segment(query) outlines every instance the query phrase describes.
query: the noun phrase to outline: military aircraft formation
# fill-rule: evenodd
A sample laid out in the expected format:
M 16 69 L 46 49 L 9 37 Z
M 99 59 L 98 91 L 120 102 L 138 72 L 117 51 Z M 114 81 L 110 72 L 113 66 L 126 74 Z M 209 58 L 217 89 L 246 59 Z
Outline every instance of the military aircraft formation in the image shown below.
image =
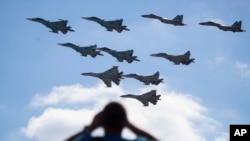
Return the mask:
M 163 78 L 159 78 L 159 71 L 151 75 L 141 75 L 134 73 L 124 74 L 118 70 L 118 66 L 113 66 L 113 67 L 101 73 L 91 72 L 82 73 L 81 75 L 86 76 L 90 76 L 98 78 L 102 80 L 107 87 L 112 87 L 112 82 L 119 86 L 121 79 L 128 78 L 133 78 L 141 82 L 145 85 L 158 85 L 163 82 Z M 117 51 L 113 49 L 106 47 L 97 47 L 97 45 L 82 46 L 76 45 L 72 43 L 66 42 L 68 43 L 58 43 L 58 45 L 71 48 L 85 57 L 90 56 L 94 58 L 97 56 L 104 56 L 101 52 L 105 52 L 116 58 L 118 62 L 126 61 L 127 63 L 131 63 L 134 61 L 140 61 L 137 56 L 133 56 L 134 49 L 123 51 Z M 42 18 L 26 18 L 28 20 L 40 23 L 52 30 L 50 32 L 56 33 L 61 32 L 65 34 L 69 31 L 74 32 L 71 26 L 67 26 L 68 21 L 60 19 L 56 21 L 51 22 Z M 120 33 L 124 30 L 131 31 L 124 25 L 122 25 L 124 19 L 110 20 L 109 21 L 93 16 L 91 17 L 81 17 L 83 19 L 95 22 L 106 28 L 106 30 L 111 32 L 114 30 Z M 179 55 L 172 55 L 165 53 L 159 52 L 161 53 L 150 54 L 150 56 L 155 57 L 161 57 L 166 59 L 176 65 L 181 65 L 179 64 L 188 65 L 194 62 L 195 58 L 190 58 L 191 54 L 189 50 L 183 54 Z M 140 95 L 128 94 L 120 96 L 123 98 L 133 98 L 139 100 L 144 106 L 148 106 L 150 102 L 155 105 L 156 105 L 161 95 L 157 95 L 155 89 Z M 240 32 L 246 32 L 241 28 L 242 24 L 242 21 L 236 21 L 233 25 L 229 26 L 222 25 L 222 24 L 211 21 L 202 22 L 198 24 L 205 26 L 213 26 L 218 28 L 223 31 Z M 183 23 L 183 15 L 178 15 L 172 19 L 169 19 L 153 14 L 140 15 L 145 18 L 155 19 L 165 24 L 170 24 L 176 26 L 184 26 L 187 25 Z
M 82 54 L 80 55 L 87 57 L 85 56 L 89 55 L 94 58 L 98 55 L 102 56 L 104 55 L 99 52 L 102 51 L 108 53 L 114 57 L 119 61 L 117 62 L 123 62 L 124 60 L 128 62 L 128 63 L 132 63 L 134 61 L 139 61 L 141 60 L 137 59 L 137 56 L 133 56 L 133 50 L 121 51 L 112 50 L 112 49 L 106 47 L 98 48 L 97 49 L 97 45 L 93 45 L 82 47 L 79 46 L 72 43 L 58 43 L 58 45 L 59 45 L 71 48 L 80 53 Z
M 138 80 L 142 82 L 146 85 L 150 85 L 150 84 L 154 85 L 158 85 L 158 84 L 163 82 L 163 78 L 159 79 L 159 74 L 158 70 L 155 74 L 146 76 L 134 74 L 135 73 L 124 75 L 123 76 L 123 72 L 119 72 L 118 67 L 119 66 L 115 66 L 103 72 L 99 73 L 90 72 L 86 73 L 82 73 L 82 75 L 96 77 L 100 79 L 104 82 L 107 87 L 111 87 L 112 86 L 111 82 L 113 82 L 117 85 L 121 84 L 120 83 L 120 80 L 124 78 L 124 77 L 137 79 Z
M 60 31 L 64 34 L 65 34 L 69 31 L 74 32 L 74 30 L 69 26 L 67 26 L 68 21 L 66 20 L 59 19 L 59 21 L 57 21 L 51 22 L 42 18 L 27 18 L 28 20 L 41 23 L 42 24 L 51 29 L 51 31 L 49 32 L 58 33 L 58 31 Z M 120 33 L 124 30 L 131 31 L 124 25 L 122 25 L 123 21 L 123 19 L 111 20 L 106 20 L 93 16 L 91 17 L 82 17 L 82 19 L 89 20 L 97 23 L 106 28 L 107 31 L 111 31 L 115 30 L 119 33 Z M 211 21 L 207 21 L 209 22 L 204 22 L 198 23 L 201 25 L 210 26 L 214 26 L 224 31 L 241 32 L 245 32 L 246 30 L 241 29 L 242 21 L 236 21 L 233 25 L 229 26 L 227 26 Z M 142 17 L 147 18 L 156 19 L 166 24 L 171 24 L 175 26 L 182 26 L 187 25 L 183 23 L 183 15 L 178 15 L 172 19 L 168 19 L 164 17 L 153 14 L 144 14 L 146 15 L 141 15 Z

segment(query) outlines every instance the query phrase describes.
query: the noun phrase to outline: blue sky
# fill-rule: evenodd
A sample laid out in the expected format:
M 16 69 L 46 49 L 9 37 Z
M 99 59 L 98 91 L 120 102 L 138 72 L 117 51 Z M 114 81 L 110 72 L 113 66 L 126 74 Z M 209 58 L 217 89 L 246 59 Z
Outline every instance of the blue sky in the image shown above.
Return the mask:
M 223 141 L 228 139 L 229 124 L 249 124 L 250 72 L 249 48 L 250 12 L 248 0 L 230 1 L 223 0 L 213 1 L 201 1 L 197 0 L 187 1 L 162 0 L 154 1 L 119 1 L 115 0 L 101 1 L 94 0 L 86 2 L 79 0 L 72 1 L 60 0 L 27 1 L 23 2 L 15 0 L 2 0 L 0 6 L 1 27 L 0 58 L 1 67 L 0 72 L 1 77 L 0 96 L 0 140 L 16 141 L 18 140 L 45 141 L 51 138 L 57 140 L 62 139 L 83 127 L 100 108 L 111 100 L 119 101 L 132 111 L 130 117 L 143 127 L 150 127 L 149 131 L 154 132 L 162 140 L 178 141 L 177 127 L 185 127 L 188 122 L 184 135 L 191 135 L 190 140 L 206 140 Z M 120 86 L 115 86 L 111 88 L 106 88 L 101 81 L 92 77 L 86 77 L 79 75 L 84 72 L 102 72 L 115 65 L 125 73 L 136 73 L 144 75 L 154 74 L 157 70 L 164 79 L 164 83 L 159 86 L 145 86 L 141 83 L 132 79 L 122 79 Z M 125 62 L 117 62 L 114 58 L 107 54 L 95 58 L 83 57 L 73 50 L 56 45 L 64 42 L 70 42 L 83 46 L 95 44 L 99 47 L 107 47 L 118 50 L 134 49 L 134 54 L 142 61 L 129 64 Z M 139 94 L 151 89 L 156 89 L 164 96 L 157 106 L 142 107 L 140 102 L 129 99 L 120 99 L 120 95 L 126 93 Z M 25 19 L 39 17 L 53 21 L 60 19 L 68 19 L 68 25 L 77 32 L 70 32 L 65 35 L 51 33 L 48 28 L 40 24 Z M 132 31 L 114 32 L 109 32 L 96 23 L 81 19 L 87 16 L 96 16 L 108 20 L 123 18 L 123 23 Z M 185 66 L 177 66 L 166 60 L 149 56 L 153 53 L 164 52 L 171 54 L 181 54 L 187 51 L 191 50 L 191 57 L 196 58 L 195 63 Z M 247 32 L 239 33 L 225 32 L 216 28 L 203 26 L 197 23 L 214 20 L 227 25 L 231 25 L 237 20 L 243 20 L 242 28 Z M 172 19 L 178 14 L 184 14 L 183 22 L 188 26 L 181 27 L 164 24 L 156 20 L 142 18 L 141 15 L 151 13 Z M 46 133 L 46 129 L 53 131 L 52 125 L 61 118 L 54 116 L 48 116 L 57 113 L 68 115 L 72 113 L 71 117 L 66 116 L 64 123 L 75 118 L 79 122 L 65 124 L 56 135 L 46 138 L 41 137 Z M 151 121 L 160 121 L 164 122 L 161 125 L 164 130 L 169 131 L 169 136 L 165 137 L 158 129 L 157 123 Z M 175 118 L 170 118 L 172 114 L 183 118 L 183 125 L 179 122 L 174 122 Z M 204 128 L 208 128 L 212 126 L 210 132 L 202 132 Z M 89 119 L 82 119 L 73 115 L 85 116 Z M 172 121 L 178 125 L 169 125 Z M 131 105 L 138 105 L 134 110 Z M 81 92 L 90 93 L 83 96 Z M 141 123 L 140 115 L 144 115 Z M 100 95 L 101 99 L 95 97 Z M 48 125 L 42 122 L 51 123 Z

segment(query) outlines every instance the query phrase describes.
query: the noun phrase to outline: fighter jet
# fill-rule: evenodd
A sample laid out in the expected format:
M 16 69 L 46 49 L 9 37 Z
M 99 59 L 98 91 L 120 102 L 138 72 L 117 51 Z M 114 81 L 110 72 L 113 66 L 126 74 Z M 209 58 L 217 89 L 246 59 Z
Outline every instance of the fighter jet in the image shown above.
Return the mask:
M 163 82 L 163 79 L 159 79 L 159 73 L 158 70 L 155 74 L 146 76 L 140 75 L 135 74 L 135 73 L 124 75 L 123 75 L 124 77 L 133 78 L 138 80 L 142 82 L 146 85 L 153 84 L 153 85 L 157 85 L 162 82 Z
M 175 18 L 171 19 L 173 20 L 169 19 L 159 16 L 152 14 L 148 14 L 146 15 L 142 15 L 142 17 L 146 18 L 150 18 L 159 20 L 163 23 L 167 24 L 171 24 L 175 26 L 182 26 L 187 25 L 182 22 L 183 18 L 183 15 L 177 15 Z
M 112 67 L 112 68 L 105 71 L 101 73 L 95 73 L 91 72 L 87 73 L 82 73 L 81 75 L 91 76 L 96 77 L 100 79 L 104 82 L 107 87 L 111 87 L 112 86 L 111 82 L 113 81 L 116 85 L 119 85 L 120 81 L 122 78 L 123 72 L 119 72 L 118 70 L 118 66 L 116 66 Z
M 70 26 L 67 26 L 68 21 L 66 20 L 59 19 L 59 21 L 50 22 L 50 21 L 40 18 L 27 18 L 27 20 L 28 20 L 41 23 L 42 24 L 51 29 L 51 31 L 49 32 L 58 33 L 58 31 L 60 31 L 64 34 L 65 34 L 69 31 L 74 32 L 73 28 L 72 30 Z
M 198 24 L 208 26 L 214 26 L 220 29 L 221 30 L 225 31 L 240 32 L 245 32 L 245 30 L 241 29 L 242 21 L 238 21 L 234 22 L 235 23 L 230 26 L 222 25 L 218 23 L 211 21 L 207 21 L 209 22 L 202 22 Z
M 120 33 L 124 30 L 130 31 L 128 30 L 131 30 L 127 28 L 127 26 L 122 25 L 123 19 L 120 19 L 108 21 L 92 16 L 94 17 L 81 17 L 84 19 L 96 22 L 107 29 L 107 31 L 111 31 L 115 30 L 119 33 Z
M 97 46 L 98 45 L 92 45 L 84 47 L 81 47 L 77 45 L 70 43 L 58 43 L 58 45 L 65 46 L 65 47 L 69 47 L 80 53 L 82 54 L 80 55 L 87 57 L 85 56 L 89 55 L 93 58 L 94 58 L 98 55 L 104 56 L 102 55 L 104 54 L 99 53 L 101 52 L 96 50 Z
M 123 62 L 125 59 L 128 63 L 132 63 L 134 61 L 141 61 L 137 59 L 137 56 L 132 56 L 133 54 L 133 50 L 122 51 L 118 51 L 110 49 L 106 47 L 102 47 L 104 48 L 98 48 L 98 50 L 103 51 L 108 53 L 114 57 L 120 62 Z
M 182 64 L 187 65 L 188 65 L 193 62 L 194 62 L 195 59 L 193 58 L 190 59 L 190 51 L 188 51 L 182 55 L 170 55 L 166 53 L 163 53 L 151 54 L 151 56 L 158 57 L 162 57 L 169 60 L 170 61 L 171 61 L 176 65 Z
M 144 106 L 148 106 L 149 104 L 149 102 L 155 105 L 157 104 L 158 100 L 162 100 L 160 98 L 161 95 L 156 95 L 156 90 L 152 90 L 148 92 L 141 95 L 135 95 L 131 94 L 123 95 L 120 97 L 129 98 L 133 98 L 138 100 L 143 103 Z

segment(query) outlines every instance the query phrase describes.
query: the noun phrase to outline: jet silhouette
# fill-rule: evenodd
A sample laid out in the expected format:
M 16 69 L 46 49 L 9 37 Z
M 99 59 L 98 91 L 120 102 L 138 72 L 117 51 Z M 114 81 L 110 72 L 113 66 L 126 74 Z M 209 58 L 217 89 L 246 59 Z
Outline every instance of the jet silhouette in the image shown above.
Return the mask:
M 58 45 L 65 46 L 65 47 L 69 47 L 80 53 L 81 55 L 87 57 L 85 56 L 89 55 L 94 58 L 98 55 L 104 56 L 102 55 L 104 54 L 99 53 L 101 52 L 96 50 L 97 46 L 98 45 L 92 45 L 84 47 L 81 47 L 77 45 L 70 43 L 58 43 Z
M 135 74 L 135 73 L 124 75 L 122 76 L 124 77 L 133 78 L 138 80 L 142 82 L 146 85 L 153 84 L 153 85 L 157 85 L 162 82 L 163 82 L 163 79 L 159 79 L 159 73 L 158 70 L 155 74 L 146 76 L 140 75 Z
M 133 56 L 133 50 L 122 51 L 118 51 L 110 49 L 106 47 L 102 47 L 104 48 L 98 48 L 98 50 L 103 51 L 108 53 L 114 57 L 120 62 L 123 62 L 125 59 L 128 63 L 132 63 L 134 61 L 141 61 L 137 59 L 137 56 Z
M 188 65 L 193 62 L 194 62 L 195 59 L 193 58 L 190 59 L 190 51 L 188 51 L 182 55 L 170 55 L 166 53 L 163 53 L 151 54 L 151 56 L 156 57 L 162 57 L 166 59 L 167 59 L 172 62 L 176 65 L 182 64 L 187 65 Z
M 159 20 L 163 23 L 167 24 L 171 24 L 175 26 L 182 26 L 187 25 L 182 22 L 183 20 L 183 15 L 178 15 L 174 18 L 172 20 L 170 19 L 165 18 L 160 16 L 158 16 L 154 14 L 148 14 L 146 15 L 142 15 L 142 17 L 147 18 L 155 19 Z
M 73 28 L 72 30 L 70 26 L 67 26 L 68 21 L 67 20 L 63 20 L 59 19 L 59 21 L 50 22 L 50 21 L 40 18 L 27 18 L 27 20 L 28 20 L 40 23 L 47 27 L 51 29 L 51 31 L 49 32 L 58 33 L 58 31 L 60 31 L 64 34 L 65 34 L 69 31 L 74 32 Z
M 202 22 L 198 24 L 208 26 L 214 26 L 220 29 L 221 30 L 225 31 L 238 32 L 245 32 L 245 30 L 241 29 L 242 21 L 238 21 L 234 22 L 231 26 L 228 26 L 222 25 L 218 23 L 211 21 L 207 21 L 209 22 Z
M 118 70 L 118 66 L 115 66 L 101 73 L 92 73 L 94 72 L 83 73 L 80 75 L 93 76 L 91 77 L 96 77 L 100 79 L 104 82 L 107 87 L 111 87 L 112 86 L 111 82 L 113 81 L 116 85 L 119 85 L 120 81 L 122 78 L 123 72 L 119 72 Z
M 114 20 L 108 21 L 101 19 L 97 17 L 91 16 L 93 17 L 81 17 L 84 19 L 96 22 L 107 29 L 107 31 L 111 31 L 115 30 L 119 33 L 120 33 L 124 30 L 130 31 L 129 30 L 127 27 L 127 26 L 122 25 L 123 19 Z
M 130 94 L 123 95 L 120 97 L 127 98 L 133 98 L 139 100 L 144 106 L 148 106 L 149 104 L 149 102 L 155 105 L 157 104 L 158 100 L 160 100 L 160 96 L 162 95 L 156 95 L 156 90 L 152 90 L 150 91 L 140 95 L 136 95 Z

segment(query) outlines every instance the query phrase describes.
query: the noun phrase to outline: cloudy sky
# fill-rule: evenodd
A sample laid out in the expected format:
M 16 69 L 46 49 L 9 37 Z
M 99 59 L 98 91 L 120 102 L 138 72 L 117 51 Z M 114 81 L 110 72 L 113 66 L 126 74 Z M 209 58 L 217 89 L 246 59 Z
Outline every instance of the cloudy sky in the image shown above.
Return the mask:
M 99 1 L 95 0 L 89 1 L 77 0 L 73 1 L 59 0 L 28 0 L 24 2 L 16 0 L 1 0 L 0 5 L 1 29 L 0 36 L 1 40 L 0 45 L 0 76 L 1 80 L 0 91 L 0 140 L 7 141 L 59 141 L 82 129 L 85 125 L 89 124 L 94 114 L 101 110 L 105 104 L 111 101 L 120 101 L 126 108 L 131 122 L 151 133 L 161 140 L 165 141 L 228 141 L 229 124 L 250 124 L 249 104 L 250 94 L 250 66 L 249 53 L 250 25 L 249 8 L 250 2 L 246 0 L 233 1 L 223 0 L 194 0 L 188 1 L 163 0 L 151 1 L 115 0 Z M 84 72 L 103 72 L 113 66 L 119 66 L 119 70 L 126 74 L 133 73 L 144 75 L 149 75 L 158 71 L 165 82 L 157 86 L 147 86 L 133 79 L 123 79 L 118 87 L 114 83 L 112 88 L 107 88 L 99 79 L 79 75 Z M 118 50 L 134 49 L 134 54 L 142 61 L 129 64 L 125 62 L 117 62 L 115 58 L 107 54 L 94 58 L 81 56 L 73 50 L 56 44 L 70 42 L 82 46 L 97 44 L 98 47 L 107 47 Z M 39 17 L 52 21 L 60 19 L 67 19 L 75 32 L 70 32 L 65 35 L 51 33 L 48 28 L 40 24 L 25 19 Z M 107 31 L 99 25 L 93 22 L 81 19 L 88 16 L 95 16 L 108 20 L 123 18 L 123 23 L 131 30 L 120 33 Z M 157 94 L 161 94 L 161 101 L 156 105 L 150 105 L 144 108 L 140 102 L 132 99 L 123 99 L 119 96 L 128 93 L 141 94 L 153 89 L 157 90 Z M 149 56 L 149 54 L 163 52 L 175 55 L 184 54 L 187 50 L 191 50 L 191 56 L 196 61 L 188 66 L 176 65 L 164 59 Z M 239 33 L 225 32 L 213 27 L 202 26 L 197 23 L 213 20 L 226 25 L 232 25 L 235 21 L 242 20 L 242 28 L 247 32 Z M 178 14 L 184 14 L 183 22 L 188 25 L 181 27 L 164 24 L 156 20 L 142 18 L 141 15 L 151 13 L 171 19 Z M 123 137 L 134 138 L 134 136 L 129 130 L 125 130 Z M 98 130 L 94 134 L 102 134 L 103 130 Z

